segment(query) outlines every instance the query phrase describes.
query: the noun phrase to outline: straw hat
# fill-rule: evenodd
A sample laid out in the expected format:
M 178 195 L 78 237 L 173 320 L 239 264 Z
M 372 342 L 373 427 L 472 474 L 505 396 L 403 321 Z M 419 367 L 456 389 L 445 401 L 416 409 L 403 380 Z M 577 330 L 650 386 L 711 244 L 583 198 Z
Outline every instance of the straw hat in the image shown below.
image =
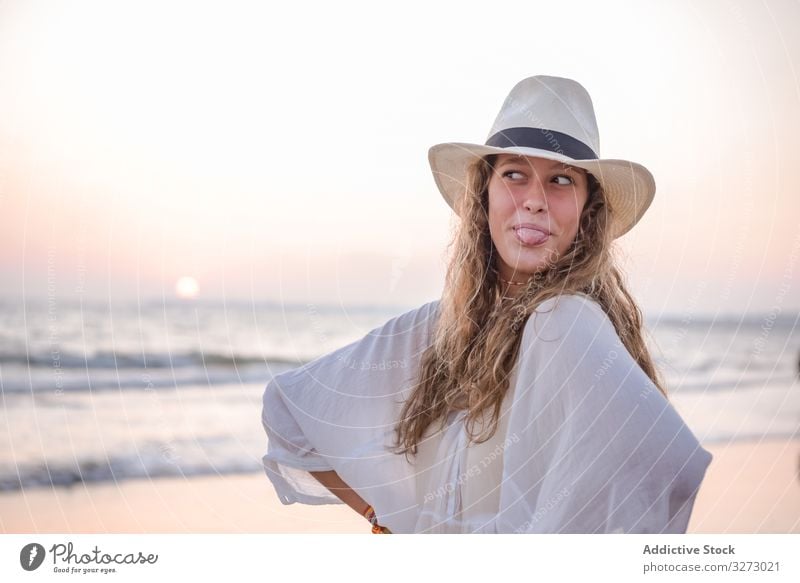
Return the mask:
M 464 195 L 466 180 L 466 169 L 474 159 L 491 154 L 517 154 L 556 160 L 584 169 L 594 175 L 601 184 L 614 214 L 613 236 L 618 237 L 630 230 L 639 220 L 652 202 L 655 191 L 655 182 L 651 173 L 643 165 L 625 160 L 600 158 L 598 129 L 591 99 L 586 89 L 574 80 L 549 76 L 534 76 L 522 80 L 513 88 L 503 104 L 484 145 L 452 142 L 433 145 L 429 151 L 429 160 L 436 184 L 448 204 L 455 209 L 457 200 Z

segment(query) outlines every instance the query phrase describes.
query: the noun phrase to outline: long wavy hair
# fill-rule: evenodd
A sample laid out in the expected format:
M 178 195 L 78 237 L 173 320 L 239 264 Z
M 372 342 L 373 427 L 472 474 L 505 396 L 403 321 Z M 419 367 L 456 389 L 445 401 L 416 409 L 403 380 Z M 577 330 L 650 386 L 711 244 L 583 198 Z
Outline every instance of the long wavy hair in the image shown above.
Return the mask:
M 467 409 L 466 424 L 470 441 L 480 443 L 490 439 L 496 431 L 501 407 L 518 354 L 525 321 L 543 301 L 563 293 L 582 292 L 597 301 L 611 320 L 624 346 L 665 397 L 666 391 L 643 338 L 643 320 L 641 311 L 626 287 L 622 274 L 615 264 L 611 228 L 614 210 L 608 203 L 600 182 L 587 172 L 589 193 L 580 217 L 578 231 L 571 247 L 547 267 L 534 275 L 515 298 L 502 298 L 497 264 L 497 251 L 491 238 L 488 219 L 488 187 L 497 157 L 491 155 L 474 161 L 467 170 L 466 191 L 457 210 L 461 219 L 449 247 L 453 249 L 449 263 L 432 344 L 422 354 L 417 382 L 402 409 L 401 419 L 395 428 L 395 453 L 417 454 L 417 446 L 429 426 L 438 420 L 444 426 L 448 412 Z M 491 411 L 489 426 L 483 424 L 484 412 Z M 479 435 L 474 430 L 479 422 L 483 430 Z

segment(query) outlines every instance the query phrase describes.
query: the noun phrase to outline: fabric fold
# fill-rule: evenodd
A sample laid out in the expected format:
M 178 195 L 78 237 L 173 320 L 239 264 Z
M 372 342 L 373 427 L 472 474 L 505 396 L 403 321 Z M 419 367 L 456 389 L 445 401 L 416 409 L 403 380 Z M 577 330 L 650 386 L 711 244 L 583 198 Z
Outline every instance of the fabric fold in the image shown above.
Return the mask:
M 601 306 L 585 295 L 568 295 L 546 302 L 526 324 L 518 364 L 519 373 L 508 430 L 518 437 L 506 450 L 503 494 L 497 527 L 502 532 L 548 533 L 685 532 L 697 491 L 712 457 L 699 443 L 680 416 L 629 354 Z
M 389 321 L 360 340 L 294 370 L 276 376 L 265 389 L 262 420 L 269 442 L 263 465 L 283 504 L 299 503 L 315 504 L 340 503 L 308 473 L 331 468 L 375 509 L 379 521 L 397 533 L 425 532 L 450 533 L 472 532 L 527 533 L 685 532 L 701 480 L 712 458 L 623 346 L 609 318 L 595 301 L 583 294 L 570 294 L 545 301 L 526 322 L 519 353 L 503 403 L 498 431 L 484 444 L 468 444 L 463 412 L 452 412 L 444 426 L 428 429 L 416 457 L 392 454 L 395 423 L 417 377 L 421 355 L 431 342 L 439 302 L 431 302 Z
M 380 522 L 394 532 L 412 532 L 418 515 L 414 462 L 392 452 L 395 424 L 416 378 L 422 353 L 429 344 L 438 302 L 434 301 L 396 317 L 371 331 L 361 339 L 293 370 L 276 375 L 267 385 L 263 396 L 262 423 L 268 437 L 268 450 L 262 460 L 268 478 L 272 481 L 284 504 L 298 502 L 312 504 L 342 503 L 322 487 L 308 471 L 332 469 L 354 490 L 373 506 Z

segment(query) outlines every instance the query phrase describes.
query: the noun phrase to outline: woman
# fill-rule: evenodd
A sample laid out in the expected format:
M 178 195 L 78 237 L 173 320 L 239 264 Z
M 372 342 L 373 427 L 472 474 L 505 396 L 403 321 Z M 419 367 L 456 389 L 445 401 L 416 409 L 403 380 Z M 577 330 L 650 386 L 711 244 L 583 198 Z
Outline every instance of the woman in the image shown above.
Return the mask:
M 369 519 L 375 532 L 514 533 L 685 532 L 699 486 L 711 459 L 669 403 L 642 336 L 642 317 L 613 261 L 613 241 L 633 227 L 651 203 L 656 187 L 648 170 L 633 162 L 600 159 L 598 133 L 591 100 L 584 87 L 569 79 L 539 76 L 523 80 L 510 91 L 484 145 L 453 143 L 435 145 L 428 154 L 438 188 L 460 219 L 442 298 L 393 319 L 360 340 L 293 371 L 276 376 L 265 390 L 262 420 L 270 442 L 263 464 L 283 503 L 346 503 Z

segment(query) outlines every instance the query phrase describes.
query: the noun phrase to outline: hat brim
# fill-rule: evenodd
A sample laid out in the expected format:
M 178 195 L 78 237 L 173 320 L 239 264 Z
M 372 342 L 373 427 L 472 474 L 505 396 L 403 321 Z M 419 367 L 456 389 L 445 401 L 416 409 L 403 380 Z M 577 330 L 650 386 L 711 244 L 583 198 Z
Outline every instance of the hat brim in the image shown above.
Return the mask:
M 584 169 L 594 175 L 601 184 L 614 214 L 612 233 L 614 238 L 624 235 L 639 221 L 652 202 L 655 192 L 655 182 L 651 173 L 642 165 L 625 160 L 611 159 L 576 160 L 551 151 L 525 147 L 500 148 L 491 146 L 465 143 L 443 143 L 430 147 L 428 157 L 435 182 L 443 197 L 450 207 L 456 210 L 458 200 L 464 195 L 466 187 L 465 180 L 468 165 L 477 159 L 492 154 L 515 154 L 538 157 L 562 162 Z

